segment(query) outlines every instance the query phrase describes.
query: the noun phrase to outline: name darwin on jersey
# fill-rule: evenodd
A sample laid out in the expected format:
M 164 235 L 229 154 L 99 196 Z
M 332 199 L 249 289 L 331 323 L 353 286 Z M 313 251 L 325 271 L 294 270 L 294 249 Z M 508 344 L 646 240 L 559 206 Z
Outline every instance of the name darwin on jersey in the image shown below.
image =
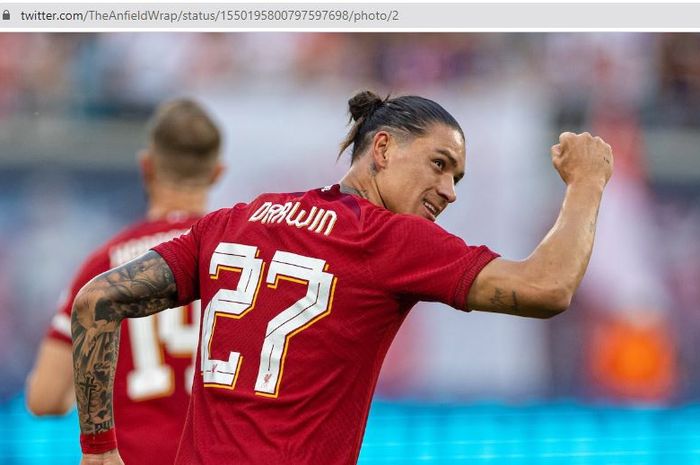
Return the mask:
M 312 206 L 310 210 L 300 209 L 301 202 L 287 202 L 283 204 L 275 204 L 271 202 L 265 202 L 250 216 L 248 221 L 253 222 L 260 222 L 263 224 L 280 224 L 282 223 L 299 228 L 305 228 L 309 231 L 326 235 L 330 234 L 337 220 L 337 215 L 335 211 Z
M 110 263 L 111 267 L 121 266 L 131 260 L 140 256 L 153 247 L 163 242 L 168 241 L 183 234 L 187 233 L 189 229 L 184 230 L 174 230 L 137 238 L 120 244 L 109 251 L 110 257 Z

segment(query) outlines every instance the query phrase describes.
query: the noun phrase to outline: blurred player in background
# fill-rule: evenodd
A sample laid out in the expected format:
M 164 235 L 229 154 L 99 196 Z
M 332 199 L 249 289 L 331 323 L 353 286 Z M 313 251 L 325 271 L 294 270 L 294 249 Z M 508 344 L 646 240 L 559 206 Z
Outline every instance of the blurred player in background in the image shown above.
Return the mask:
M 383 358 L 407 312 L 420 300 L 439 301 L 461 310 L 473 309 L 546 319 L 566 309 L 588 265 L 602 192 L 612 173 L 612 153 L 607 143 L 588 134 L 563 133 L 552 151 L 553 164 L 568 187 L 558 220 L 530 257 L 519 262 L 502 259 L 485 246 L 469 246 L 434 223 L 438 215 L 456 199 L 455 185 L 464 175 L 466 159 L 464 133 L 454 118 L 436 102 L 415 96 L 382 99 L 365 90 L 348 101 L 354 124 L 341 148 L 352 147 L 352 164 L 341 184 L 299 193 L 263 194 L 250 203 L 219 210 L 198 221 L 187 234 L 157 246 L 142 257 L 96 278 L 76 298 L 72 319 L 77 396 L 84 464 L 120 464 L 111 409 L 111 381 L 122 318 L 141 317 L 200 298 L 204 306 L 200 346 L 192 400 L 176 462 L 180 465 L 207 464 L 352 464 L 357 461 L 370 403 Z M 455 363 L 469 363 L 468 355 L 454 358 Z
M 183 99 L 167 102 L 158 108 L 150 124 L 150 144 L 140 153 L 140 163 L 148 198 L 148 211 L 145 219 L 127 228 L 88 257 L 74 278 L 42 344 L 33 370 L 27 381 L 27 399 L 29 410 L 38 415 L 54 415 L 67 413 L 75 401 L 73 384 L 70 315 L 75 295 L 89 280 L 109 269 L 123 264 L 141 255 L 153 246 L 184 233 L 205 213 L 208 191 L 223 170 L 218 157 L 221 141 L 219 129 L 203 109 L 193 101 Z M 120 426 L 118 439 L 121 452 L 127 464 L 170 465 L 174 460 L 191 392 L 194 357 L 197 344 L 200 313 L 199 301 L 194 301 L 150 317 L 130 320 L 124 323 L 114 390 L 115 420 Z

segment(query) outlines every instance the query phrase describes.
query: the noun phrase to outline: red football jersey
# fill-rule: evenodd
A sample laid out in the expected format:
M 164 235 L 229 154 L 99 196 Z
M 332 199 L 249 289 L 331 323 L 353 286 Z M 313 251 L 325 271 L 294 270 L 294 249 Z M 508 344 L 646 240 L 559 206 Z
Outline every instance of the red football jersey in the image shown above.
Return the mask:
M 343 194 L 337 185 L 302 193 L 260 195 L 254 202 L 216 211 L 197 222 L 187 234 L 153 248 L 167 261 L 176 278 L 179 303 L 184 304 L 201 297 L 202 309 L 199 354 L 191 402 L 176 464 L 335 465 L 356 463 L 373 392 L 384 356 L 409 309 L 420 300 L 439 301 L 464 310 L 469 287 L 480 270 L 497 255 L 484 246 L 472 248 L 434 223 L 420 217 L 396 214 L 355 196 Z
M 122 323 L 119 354 L 114 387 L 114 413 L 119 451 L 126 465 L 173 465 L 189 402 L 193 372 L 194 356 L 197 342 L 200 310 L 198 301 L 185 306 L 168 310 L 149 317 L 126 320 Z M 92 254 L 82 266 L 64 297 L 58 313 L 54 317 L 47 336 L 71 344 L 71 328 L 70 317 L 73 300 L 82 286 L 97 275 L 139 256 L 157 244 L 185 233 L 197 218 L 184 218 L 180 216 L 164 220 L 141 222 L 126 229 Z

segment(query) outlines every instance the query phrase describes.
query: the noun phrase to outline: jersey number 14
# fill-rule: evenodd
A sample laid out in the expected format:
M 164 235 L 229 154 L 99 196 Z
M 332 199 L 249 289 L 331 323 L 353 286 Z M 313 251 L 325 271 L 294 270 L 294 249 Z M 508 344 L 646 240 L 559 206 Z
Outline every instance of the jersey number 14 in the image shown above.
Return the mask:
M 157 314 L 142 318 L 128 318 L 129 335 L 134 368 L 127 375 L 127 395 L 133 402 L 168 396 L 172 394 L 175 388 L 174 383 L 183 383 L 187 392 L 191 392 L 194 369 L 191 363 L 184 373 L 184 379 L 175 380 L 173 367 L 165 362 L 163 352 L 167 351 L 170 356 L 193 359 L 196 348 L 200 311 L 200 301 L 195 301 L 186 306 L 169 309 Z

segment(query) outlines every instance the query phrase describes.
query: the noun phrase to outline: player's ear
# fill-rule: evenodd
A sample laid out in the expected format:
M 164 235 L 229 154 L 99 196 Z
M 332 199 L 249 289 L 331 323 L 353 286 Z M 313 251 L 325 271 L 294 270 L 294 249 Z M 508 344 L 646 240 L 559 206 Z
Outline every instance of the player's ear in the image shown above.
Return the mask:
M 154 180 L 155 174 L 155 169 L 153 156 L 148 149 L 143 149 L 138 152 L 138 162 L 145 182 L 147 186 Z
M 217 161 L 209 180 L 209 184 L 212 185 L 216 183 L 219 179 L 225 170 L 225 167 L 221 162 Z
M 391 134 L 386 131 L 379 131 L 373 136 L 371 151 L 373 165 L 377 171 L 386 168 L 388 161 L 387 157 L 389 148 L 391 141 Z

